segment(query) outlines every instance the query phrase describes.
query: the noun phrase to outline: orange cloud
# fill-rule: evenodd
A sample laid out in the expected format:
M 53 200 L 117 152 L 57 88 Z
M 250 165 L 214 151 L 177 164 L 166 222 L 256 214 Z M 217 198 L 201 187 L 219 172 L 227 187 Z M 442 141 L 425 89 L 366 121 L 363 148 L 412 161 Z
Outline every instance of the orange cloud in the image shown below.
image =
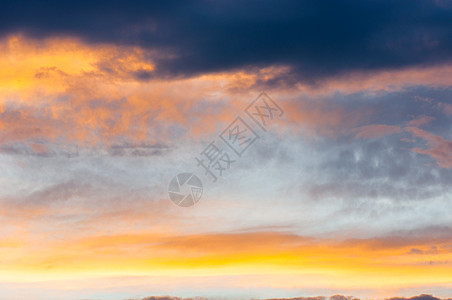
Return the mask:
M 434 117 L 422 115 L 417 118 L 410 121 L 406 123 L 407 126 L 412 127 L 418 127 L 429 123 L 435 119 Z
M 369 109 L 361 108 L 353 110 L 348 110 L 347 108 L 338 106 L 333 106 L 329 103 L 322 101 L 303 101 L 300 99 L 295 99 L 284 102 L 285 117 L 287 120 L 288 124 L 296 125 L 297 128 L 301 128 L 308 129 L 308 132 L 314 132 L 329 136 L 334 136 L 339 133 L 343 133 L 356 126 L 361 121 L 372 113 Z
M 445 168 L 452 168 L 452 141 L 446 140 L 439 136 L 434 135 L 424 130 L 414 127 L 407 127 L 406 130 L 410 132 L 415 136 L 420 138 L 426 140 L 428 148 L 426 149 L 417 148 L 413 148 L 412 151 L 422 154 L 428 155 L 432 157 L 440 167 Z
M 48 153 L 47 142 L 55 144 L 68 143 L 90 147 L 111 147 L 118 143 L 127 143 L 131 145 L 170 143 L 177 135 L 188 135 L 194 138 L 211 135 L 226 123 L 230 122 L 258 93 L 252 90 L 261 83 L 274 80 L 291 71 L 288 66 L 276 66 L 264 68 L 203 75 L 194 78 L 162 80 L 156 79 L 145 81 L 139 74 L 151 74 L 154 69 L 152 59 L 166 54 L 145 52 L 141 48 L 116 46 L 104 44 L 92 46 L 75 39 L 52 38 L 40 41 L 27 39 L 21 36 L 11 36 L 0 41 L 0 144 L 24 143 L 29 151 L 39 154 Z M 412 84 L 445 85 L 444 75 L 450 73 L 450 66 L 427 69 L 414 69 L 390 72 L 383 71 L 370 74 L 353 74 L 348 77 L 339 77 L 326 80 L 315 87 L 300 83 L 286 90 L 276 89 L 272 95 L 275 100 L 288 99 L 283 104 L 288 122 L 325 135 L 334 136 L 339 132 L 355 127 L 372 112 L 364 110 L 352 111 L 322 103 L 308 103 L 293 96 L 305 93 L 319 95 L 337 92 L 350 93 L 358 91 L 374 91 L 392 89 L 401 89 Z M 376 137 L 388 130 L 393 133 L 397 132 L 397 128 L 381 127 L 389 125 L 371 125 L 375 127 L 360 127 L 357 137 Z
M 427 284 L 438 284 L 450 281 L 450 261 L 452 254 L 447 237 L 431 239 L 427 237 L 412 239 L 366 239 L 350 241 L 340 241 L 308 238 L 286 233 L 263 232 L 217 234 L 171 235 L 162 232 L 150 233 L 143 232 L 132 234 L 96 235 L 51 242 L 44 245 L 26 245 L 0 249 L 2 256 L 9 259 L 0 262 L 3 276 L 9 272 L 14 276 L 21 274 L 26 278 L 38 274 L 47 278 L 76 278 L 80 275 L 99 276 L 113 275 L 124 276 L 128 274 L 152 276 L 226 276 L 230 275 L 239 276 L 257 274 L 271 276 L 264 280 L 265 286 L 294 287 L 303 287 L 306 282 L 298 280 L 311 276 L 310 285 L 321 286 L 334 278 L 342 288 L 351 288 L 355 285 L 384 288 L 392 285 Z M 276 276 L 285 280 L 269 283 L 271 278 Z M 433 243 L 437 251 L 431 251 Z
M 190 79 L 161 80 L 143 81 L 137 74 L 145 72 L 152 72 L 154 67 L 147 57 L 160 54 L 144 53 L 138 48 L 107 45 L 90 46 L 74 39 L 49 39 L 42 41 L 31 40 L 18 36 L 13 36 L 0 41 L 0 122 L 0 144 L 26 142 L 31 150 L 46 151 L 42 148 L 37 148 L 36 140 L 71 142 L 88 146 L 99 145 L 110 146 L 122 140 L 138 144 L 143 142 L 152 143 L 169 140 L 175 136 L 171 127 L 175 125 L 184 129 L 193 136 L 215 132 L 215 123 L 232 121 L 236 103 L 241 110 L 244 103 L 232 101 L 225 105 L 231 95 L 227 92 L 233 82 L 241 82 L 247 77 L 242 73 L 206 75 Z

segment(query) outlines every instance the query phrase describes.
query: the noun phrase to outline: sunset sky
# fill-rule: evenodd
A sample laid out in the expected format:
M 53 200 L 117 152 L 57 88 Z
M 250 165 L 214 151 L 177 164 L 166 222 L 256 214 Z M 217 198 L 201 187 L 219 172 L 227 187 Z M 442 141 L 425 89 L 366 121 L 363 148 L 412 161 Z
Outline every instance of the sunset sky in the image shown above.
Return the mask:
M 347 295 L 363 299 L 383 299 L 429 294 L 441 298 L 452 298 L 452 0 L 234 1 L 0 1 L 0 299 L 140 299 L 153 296 L 213 299 L 257 299 Z M 193 206 L 181 207 L 169 200 L 168 185 L 176 175 L 188 172 L 202 180 L 202 197 Z M 196 161 L 212 141 L 235 161 L 214 181 Z M 254 133 L 257 139 L 239 156 L 219 136 L 239 117 Z M 263 91 L 280 110 L 263 128 L 244 111 Z

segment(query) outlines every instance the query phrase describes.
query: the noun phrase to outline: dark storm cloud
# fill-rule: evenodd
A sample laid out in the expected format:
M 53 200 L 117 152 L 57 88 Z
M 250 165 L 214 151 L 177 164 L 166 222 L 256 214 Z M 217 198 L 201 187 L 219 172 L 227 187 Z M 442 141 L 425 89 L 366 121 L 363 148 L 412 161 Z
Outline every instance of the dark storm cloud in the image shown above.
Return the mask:
M 152 58 L 158 65 L 155 74 L 144 72 L 134 74 L 137 78 L 145 80 L 157 76 L 190 76 L 202 73 L 274 65 L 289 65 L 293 69 L 284 77 L 285 81 L 312 80 L 353 70 L 365 70 L 388 69 L 449 62 L 452 56 L 452 6 L 445 1 L 424 0 L 402 1 L 329 1 L 217 1 L 180 2 L 174 1 L 47 1 L 43 2 L 27 1 L 0 1 L 0 34 L 4 36 L 10 33 L 22 32 L 36 38 L 52 36 L 78 36 L 91 43 L 104 42 L 125 45 L 136 45 L 156 50 L 166 55 Z

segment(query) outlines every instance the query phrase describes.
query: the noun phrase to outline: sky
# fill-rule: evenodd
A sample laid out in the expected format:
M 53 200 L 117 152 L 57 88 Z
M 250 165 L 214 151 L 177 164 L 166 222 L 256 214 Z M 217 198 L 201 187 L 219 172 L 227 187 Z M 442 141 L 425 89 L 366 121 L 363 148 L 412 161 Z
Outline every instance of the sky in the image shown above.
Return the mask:
M 452 0 L 235 1 L 0 1 L 0 232 L 0 299 L 272 299 L 322 296 L 327 298 L 296 298 L 306 300 L 397 299 L 427 300 L 452 299 Z

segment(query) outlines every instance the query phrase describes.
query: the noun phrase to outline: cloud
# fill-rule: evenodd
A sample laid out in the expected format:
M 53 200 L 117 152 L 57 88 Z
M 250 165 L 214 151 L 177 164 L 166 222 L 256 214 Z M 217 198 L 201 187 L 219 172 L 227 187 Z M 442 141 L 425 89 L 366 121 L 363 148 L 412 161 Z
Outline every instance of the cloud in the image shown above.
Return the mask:
M 438 107 L 446 114 L 448 115 L 452 115 L 452 104 L 442 103 L 438 103 Z
M 381 124 L 377 124 L 373 125 L 370 125 L 359 127 L 354 130 L 356 132 L 355 137 L 356 138 L 378 138 L 382 137 L 386 135 L 389 135 L 401 132 L 401 128 L 398 126 L 387 125 Z
M 267 300 L 325 300 L 328 298 L 323 296 L 322 296 L 319 296 L 315 297 L 304 297 L 286 298 L 278 298 L 264 299 Z
M 442 300 L 439 298 L 437 298 L 431 295 L 423 294 L 421 295 L 408 298 L 402 297 L 403 298 L 397 297 L 387 299 L 389 300 Z
M 161 284 L 159 295 L 198 283 L 205 289 L 217 284 L 228 287 L 292 289 L 325 288 L 373 288 L 427 286 L 450 280 L 452 254 L 449 205 L 452 162 L 449 136 L 451 108 L 446 99 L 451 98 L 452 46 L 451 7 L 437 1 L 333 1 L 229 2 L 199 2 L 99 1 L 37 2 L 21 1 L 2 2 L 0 23 L 0 160 L 2 167 L 0 196 L 2 229 L 0 250 L 2 277 L 11 280 L 17 269 L 17 282 L 48 277 L 155 275 L 145 294 Z M 202 148 L 194 148 L 222 130 L 258 94 L 257 90 L 265 89 L 286 112 L 275 137 L 270 131 L 260 136 L 260 146 L 252 149 L 223 183 L 205 189 L 206 197 L 193 209 L 182 210 L 167 199 L 167 181 L 188 165 Z M 105 280 L 103 286 L 112 287 L 123 280 Z M 424 166 L 433 157 L 439 166 Z M 351 300 L 338 294 L 329 300 Z
M 406 126 L 413 127 L 419 127 L 423 125 L 425 125 L 436 119 L 434 117 L 422 115 L 406 123 Z
M 422 154 L 428 155 L 432 157 L 436 161 L 437 165 L 443 168 L 452 168 L 452 141 L 443 138 L 430 133 L 424 130 L 417 128 L 413 127 L 409 127 L 405 129 L 412 133 L 416 137 L 420 138 L 427 141 L 427 149 L 417 148 L 413 148 L 412 151 Z
M 322 296 L 312 297 L 304 297 L 282 298 L 266 298 L 261 300 L 359 300 L 361 299 L 351 296 L 338 295 L 334 295 L 329 297 Z M 149 297 L 141 298 L 141 300 L 200 300 L 202 299 L 207 300 L 210 298 L 202 298 L 198 297 L 192 298 L 183 298 L 167 296 L 153 296 Z M 421 295 L 408 298 L 402 297 L 397 297 L 387 298 L 387 300 L 441 300 L 441 298 L 433 297 L 435 296 L 425 294 L 421 294 Z M 132 298 L 127 300 L 133 300 Z M 258 298 L 254 300 L 259 300 Z M 448 299 L 443 299 L 446 300 Z
M 141 298 L 141 300 L 202 300 L 207 298 L 195 297 L 197 298 L 182 298 L 178 297 L 164 296 L 151 296 L 149 297 Z M 133 299 L 128 299 L 131 300 Z M 137 300 L 136 298 L 135 300 Z
M 2 36 L 21 31 L 32 37 L 41 38 L 53 36 L 76 36 L 94 44 L 107 43 L 136 46 L 169 54 L 148 58 L 156 64 L 155 71 L 136 71 L 135 76 L 142 80 L 154 77 L 185 76 L 253 67 L 272 66 L 290 66 L 295 80 L 311 81 L 354 70 L 367 71 L 431 65 L 450 62 L 452 28 L 450 6 L 439 5 L 437 1 L 425 0 L 395 2 L 390 0 L 361 2 L 351 0 L 339 2 L 280 1 L 277 6 L 270 2 L 249 1 L 182 3 L 171 1 L 152 3 L 145 1 L 135 1 L 126 4 L 120 1 L 101 1 L 95 4 L 83 1 L 37 3 L 30 1 L 7 2 L 3 7 L 0 25 Z
M 145 143 L 135 144 L 126 143 L 124 144 L 118 144 L 110 146 L 110 151 L 111 155 L 116 156 L 132 155 L 133 156 L 145 156 L 162 155 L 167 153 L 171 149 L 166 145 L 157 143 L 155 144 L 143 144 Z
M 266 300 L 328 300 L 349 300 L 353 299 L 360 300 L 350 296 L 348 297 L 347 297 L 340 295 L 333 295 L 335 296 L 327 297 L 323 296 L 311 297 L 304 297 L 286 298 L 279 298 L 263 299 Z

